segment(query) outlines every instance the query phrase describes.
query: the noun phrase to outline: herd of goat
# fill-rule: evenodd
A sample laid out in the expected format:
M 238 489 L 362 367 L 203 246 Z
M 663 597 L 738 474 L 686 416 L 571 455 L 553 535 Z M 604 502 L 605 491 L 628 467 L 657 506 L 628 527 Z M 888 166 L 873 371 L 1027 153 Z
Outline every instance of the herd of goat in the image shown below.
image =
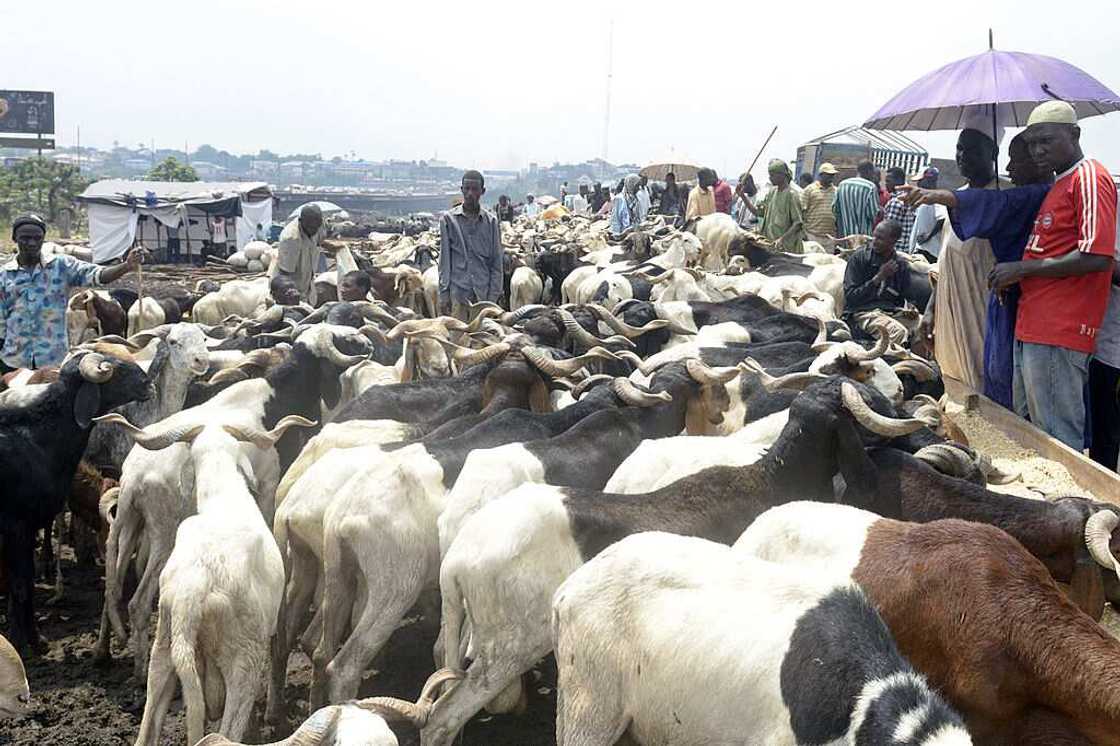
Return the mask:
M 37 535 L 67 509 L 105 563 L 105 592 L 97 656 L 110 661 L 112 637 L 125 643 L 147 692 L 136 746 L 155 745 L 178 685 L 182 689 L 188 744 L 233 744 L 245 737 L 255 705 L 291 746 L 396 745 L 389 721 L 412 722 L 425 746 L 448 746 L 478 712 L 518 713 L 527 703 L 523 675 L 554 651 L 559 675 L 556 738 L 564 746 L 610 746 L 627 737 L 638 744 L 910 744 L 923 746 L 1120 744 L 1120 644 L 1097 624 L 1107 602 L 1120 602 L 1119 518 L 1113 506 L 1075 495 L 1034 501 L 987 488 L 1007 478 L 957 436 L 937 401 L 945 393 L 936 365 L 878 335 L 860 341 L 842 320 L 844 259 L 823 253 L 781 254 L 716 216 L 682 232 L 654 222 L 617 243 L 607 239 L 603 222 L 520 223 L 505 230 L 508 287 L 502 304 L 477 303 L 469 324 L 435 313 L 431 237 L 403 238 L 370 255 L 338 250 L 338 273 L 360 268 L 372 277 L 371 300 L 273 306 L 265 277 L 144 301 L 119 290 L 75 294 L 66 318 L 75 347 L 61 369 L 10 374 L 0 398 L 0 519 L 11 644 L 0 637 L 0 718 L 28 712 L 32 696 L 17 653 L 40 647 L 33 604 Z M 356 696 L 374 658 L 415 606 L 440 623 L 431 676 L 417 700 Z M 284 700 L 290 658 L 299 649 L 311 657 L 310 714 Z M 327 299 L 335 273 L 317 279 Z

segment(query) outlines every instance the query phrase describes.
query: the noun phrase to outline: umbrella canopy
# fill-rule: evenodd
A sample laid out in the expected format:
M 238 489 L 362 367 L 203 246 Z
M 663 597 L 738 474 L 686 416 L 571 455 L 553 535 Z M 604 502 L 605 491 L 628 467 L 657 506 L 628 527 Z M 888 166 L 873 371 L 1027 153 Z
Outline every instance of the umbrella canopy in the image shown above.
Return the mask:
M 290 213 L 289 219 L 295 218 L 306 205 L 314 205 L 318 206 L 324 217 L 331 215 L 337 215 L 344 218 L 348 217 L 348 213 L 341 207 L 329 201 L 312 201 L 299 206 Z
M 658 181 L 663 181 L 668 173 L 673 172 L 678 182 L 696 180 L 699 169 L 695 161 L 689 158 L 683 153 L 670 149 L 660 160 L 654 161 L 640 170 L 639 175 L 644 176 L 651 180 Z
M 989 49 L 987 52 L 951 63 L 920 78 L 889 101 L 862 126 L 871 129 L 907 130 L 957 130 L 968 117 L 980 112 L 991 119 L 994 105 L 996 124 L 1008 127 L 1023 127 L 1036 104 L 1057 98 L 1067 101 L 1075 107 L 1079 119 L 1120 110 L 1120 97 L 1081 69 L 1053 57 Z
M 550 195 L 543 195 L 535 197 L 535 202 L 546 208 L 559 202 L 557 198 Z

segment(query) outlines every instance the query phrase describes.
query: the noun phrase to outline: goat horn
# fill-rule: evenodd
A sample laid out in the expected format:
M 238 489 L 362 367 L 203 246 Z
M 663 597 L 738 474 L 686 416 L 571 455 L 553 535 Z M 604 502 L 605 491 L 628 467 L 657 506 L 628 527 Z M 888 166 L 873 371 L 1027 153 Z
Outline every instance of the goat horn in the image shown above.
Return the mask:
M 241 364 L 233 368 L 228 368 L 215 372 L 208 382 L 211 385 L 230 383 L 246 380 L 251 376 Z
M 322 746 L 327 743 L 333 743 L 338 721 L 342 713 L 343 705 L 333 705 L 317 709 L 289 738 L 265 746 Z M 245 746 L 245 744 L 233 741 L 218 733 L 211 733 L 198 742 L 195 746 Z
M 1103 567 L 1113 570 L 1120 578 L 1120 565 L 1112 553 L 1110 546 L 1112 532 L 1120 522 L 1120 518 L 1112 510 L 1102 510 L 1093 514 L 1087 519 L 1084 532 L 1086 545 L 1092 558 Z
M 970 456 L 962 450 L 946 443 L 938 443 L 924 447 L 915 453 L 914 457 L 925 462 L 938 471 L 949 476 L 965 479 L 976 465 Z
M 105 525 L 110 526 L 114 522 L 115 518 L 112 510 L 118 505 L 121 488 L 118 486 L 110 488 L 103 493 L 99 499 L 98 510 L 99 515 Z
M 911 375 L 919 382 L 927 382 L 936 380 L 938 376 L 936 370 L 926 363 L 915 359 L 907 359 L 897 362 L 891 366 L 892 370 L 897 374 L 907 374 Z
M 381 345 L 387 345 L 389 341 L 384 332 L 379 327 L 374 324 L 363 324 L 358 331 L 368 338 L 373 343 Z
M 147 332 L 143 332 L 128 339 L 122 338 L 121 336 L 113 334 L 101 336 L 89 344 L 104 343 L 120 345 L 132 351 L 137 351 L 143 348 L 144 345 L 137 344 L 131 340 L 137 337 L 148 336 L 148 341 L 156 336 Z
M 826 323 L 823 318 L 817 317 L 818 330 L 817 335 L 811 345 L 812 352 L 820 352 L 828 349 L 831 345 L 828 340 L 828 332 Z
M 114 369 L 113 363 L 100 353 L 90 352 L 83 356 L 79 363 L 79 372 L 84 379 L 92 383 L 99 384 L 109 381 L 113 375 Z
M 988 483 L 998 485 L 1002 485 L 1009 484 L 1018 480 L 1022 477 L 1022 472 L 1014 470 L 1005 470 L 993 464 L 990 458 L 982 454 L 977 454 L 976 462 Z
M 630 326 L 607 309 L 598 304 L 588 304 L 589 308 L 605 323 L 616 332 L 630 338 L 638 337 L 648 332 L 667 327 L 670 322 L 660 319 L 655 319 L 641 327 Z
M 321 351 L 326 359 L 334 365 L 343 368 L 347 368 L 367 358 L 367 354 L 347 355 L 341 352 L 337 347 L 335 343 L 333 334 L 329 334 L 322 340 L 321 347 Z M 366 339 L 363 335 L 360 339 L 364 340 Z
M 130 422 L 124 416 L 117 413 L 112 413 L 94 418 L 94 422 L 109 424 L 119 424 L 137 444 L 148 450 L 162 450 L 176 443 L 193 440 L 203 428 L 203 424 L 192 424 L 175 427 L 150 429 L 137 427 Z
M 549 307 L 541 304 L 527 304 L 511 312 L 501 314 L 501 323 L 507 326 L 512 326 L 520 321 L 530 314 L 540 310 L 546 309 Z
M 888 335 L 884 327 L 880 326 L 875 329 L 877 338 L 876 343 L 870 350 L 865 350 L 845 352 L 845 356 L 850 363 L 856 363 L 874 360 L 883 356 L 889 346 L 890 342 Z
M 640 368 L 644 361 L 636 354 L 628 350 L 623 350 L 614 353 L 620 360 L 628 362 L 636 369 L 640 369 Z
M 743 371 L 758 375 L 763 386 L 769 393 L 783 389 L 789 389 L 802 390 L 813 383 L 829 378 L 818 373 L 800 372 L 792 373 L 777 377 L 772 376 L 754 359 L 748 357 L 736 367 Z
M 453 356 L 455 363 L 462 368 L 488 362 L 494 359 L 507 354 L 511 351 L 512 347 L 508 342 L 498 342 L 477 350 L 466 348 L 458 347 Z M 454 343 L 447 342 L 446 346 Z
M 593 360 L 598 359 L 617 361 L 618 357 L 613 353 L 601 347 L 594 347 L 584 354 L 568 359 L 556 360 L 547 355 L 540 349 L 531 346 L 522 348 L 521 352 L 528 362 L 543 373 L 551 377 L 559 377 L 571 375 Z
M 691 358 L 686 361 L 686 368 L 690 376 L 698 383 L 703 385 L 724 384 L 739 375 L 740 371 L 737 367 L 713 368 L 695 358 Z
M 891 438 L 906 435 L 925 427 L 935 427 L 937 422 L 928 417 L 919 417 L 898 419 L 885 416 L 874 411 L 864 400 L 855 385 L 845 381 L 841 386 L 841 395 L 843 403 L 859 424 L 868 430 L 878 435 Z
M 378 321 L 394 326 L 400 321 L 396 317 L 390 314 L 377 305 L 367 301 L 361 301 L 354 303 L 365 320 Z
M 575 343 L 577 342 L 586 349 L 600 345 L 604 341 L 587 331 L 574 317 L 570 312 L 565 309 L 556 309 L 559 315 L 565 330 Z
M 573 387 L 570 392 L 573 399 L 578 400 L 592 387 L 604 381 L 611 380 L 615 378 L 608 374 L 594 374 L 585 378 Z
M 237 440 L 251 443 L 262 449 L 272 448 L 288 429 L 292 427 L 315 427 L 318 423 L 297 415 L 288 415 L 279 420 L 275 427 L 268 431 L 263 431 L 253 428 L 244 428 L 234 425 L 223 425 L 223 429 Z
M 795 301 L 798 306 L 802 305 L 807 299 L 813 299 L 822 301 L 827 303 L 831 298 L 831 296 L 826 295 L 818 291 L 809 291 L 797 297 Z
M 444 668 L 434 673 L 426 682 L 416 703 L 390 697 L 376 697 L 352 701 L 350 704 L 381 715 L 407 720 L 420 729 L 426 724 L 432 708 L 435 693 L 445 682 L 462 679 L 463 673 Z
M 499 308 L 493 307 L 493 304 L 482 309 L 466 327 L 467 333 L 473 333 L 479 330 L 484 322 L 489 318 L 494 318 L 502 316 L 503 311 Z
M 613 393 L 626 404 L 638 407 L 647 407 L 671 401 L 673 396 L 665 391 L 654 394 L 642 390 L 627 378 L 615 378 L 611 385 Z

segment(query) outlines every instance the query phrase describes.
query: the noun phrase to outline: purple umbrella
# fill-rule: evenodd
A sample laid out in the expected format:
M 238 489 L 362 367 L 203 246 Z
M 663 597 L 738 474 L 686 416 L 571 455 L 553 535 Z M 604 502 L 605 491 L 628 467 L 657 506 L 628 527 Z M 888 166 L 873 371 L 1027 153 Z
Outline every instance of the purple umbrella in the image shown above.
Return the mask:
M 1024 127 L 1029 115 L 1037 103 L 1060 98 L 1075 106 L 1079 119 L 1120 110 L 1120 96 L 1080 69 L 1053 57 L 990 49 L 984 53 L 951 63 L 919 79 L 893 98 L 869 119 L 863 126 L 870 129 L 904 130 L 959 130 L 966 117 L 980 113 L 991 119 L 995 108 L 993 125 Z

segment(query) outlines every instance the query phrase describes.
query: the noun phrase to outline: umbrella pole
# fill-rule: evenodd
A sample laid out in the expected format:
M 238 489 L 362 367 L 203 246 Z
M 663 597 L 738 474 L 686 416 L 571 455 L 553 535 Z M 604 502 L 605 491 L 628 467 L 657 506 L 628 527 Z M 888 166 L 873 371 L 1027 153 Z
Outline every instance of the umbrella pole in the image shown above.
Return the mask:
M 746 171 L 749 174 L 753 168 L 757 163 L 758 159 L 760 158 L 766 147 L 776 132 L 778 127 L 775 125 L 770 133 L 757 153 Z

